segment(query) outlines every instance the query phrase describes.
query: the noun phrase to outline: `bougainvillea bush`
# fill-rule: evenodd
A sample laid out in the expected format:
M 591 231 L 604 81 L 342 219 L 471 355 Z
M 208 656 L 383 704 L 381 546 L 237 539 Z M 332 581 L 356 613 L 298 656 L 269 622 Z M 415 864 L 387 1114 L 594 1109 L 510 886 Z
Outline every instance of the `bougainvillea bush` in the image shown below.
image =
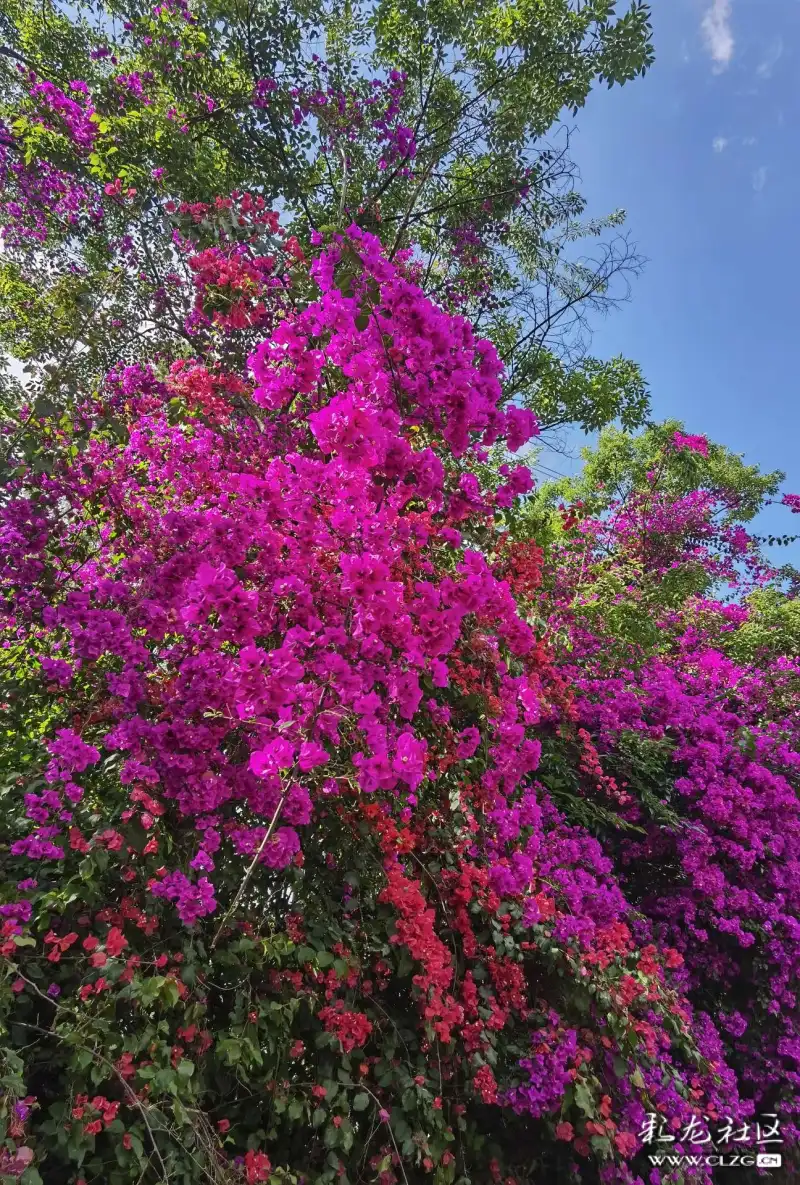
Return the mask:
M 256 1183 L 679 1185 L 728 1179 L 696 1155 L 780 1148 L 784 1174 L 796 1172 L 800 1043 L 796 994 L 800 944 L 796 583 L 767 566 L 746 524 L 780 484 L 678 424 L 604 436 L 579 481 L 537 491 L 525 457 L 542 424 L 641 424 L 648 402 L 637 368 L 545 351 L 522 275 L 528 266 L 572 304 L 583 300 L 542 229 L 576 214 L 572 195 L 557 202 L 545 149 L 529 164 L 531 144 L 565 103 L 579 106 L 596 76 L 623 82 L 649 61 L 646 5 L 616 20 L 603 1 L 575 8 L 560 0 L 535 10 L 436 6 L 433 44 L 464 46 L 463 78 L 419 48 L 421 71 L 402 74 L 420 34 L 410 7 L 378 4 L 372 27 L 381 79 L 370 80 L 342 60 L 342 37 L 369 46 L 365 22 L 323 13 L 333 64 L 303 57 L 314 19 L 297 7 L 265 30 L 223 6 L 160 5 L 118 27 L 47 8 L 52 40 L 38 38 L 39 5 L 4 5 L 1 136 L 3 345 L 33 366 L 29 386 L 2 378 L 0 580 L 3 736 L 0 787 L 0 1180 L 28 1185 L 252 1185 Z M 748 1183 L 764 1176 L 737 1166 L 729 1178 Z M 514 56 L 523 31 L 538 53 Z
M 787 1161 L 793 1154 L 798 1064 L 795 988 L 798 959 L 796 661 L 728 658 L 726 646 L 749 612 L 712 596 L 719 578 L 766 582 L 746 535 L 720 517 L 712 493 L 659 494 L 657 469 L 650 490 L 590 514 L 567 506 L 544 554 L 523 511 L 533 478 L 515 456 L 538 432 L 533 413 L 502 403 L 501 366 L 493 345 L 424 295 L 409 252 L 389 261 L 378 239 L 354 226 L 304 253 L 277 233 L 275 253 L 246 289 L 262 328 L 245 370 L 199 361 L 118 367 L 71 419 L 36 417 L 53 455 L 47 473 L 20 465 L 2 503 L 5 753 L 2 937 L 2 1173 L 25 1182 L 518 1182 L 710 1181 L 709 1168 L 650 1168 L 644 1132 L 653 1115 L 681 1153 L 704 1125 L 728 1122 L 734 1130 L 779 1113 Z M 634 603 L 672 571 L 700 566 L 710 587 L 662 603 L 658 650 L 605 635 L 592 606 L 614 566 Z M 665 441 L 663 457 L 708 451 L 703 439 L 678 435 Z M 220 269 L 196 263 L 200 295 L 213 291 Z M 505 442 L 508 460 L 492 471 L 489 452 Z

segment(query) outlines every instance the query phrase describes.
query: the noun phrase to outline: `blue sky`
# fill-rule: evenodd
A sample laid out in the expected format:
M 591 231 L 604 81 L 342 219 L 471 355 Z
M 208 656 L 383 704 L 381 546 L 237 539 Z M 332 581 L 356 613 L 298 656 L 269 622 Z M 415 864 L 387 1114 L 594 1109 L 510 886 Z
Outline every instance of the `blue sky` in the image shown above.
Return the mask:
M 591 351 L 602 358 L 621 353 L 640 362 L 651 388 L 654 416 L 683 418 L 690 432 L 705 433 L 765 468 L 786 471 L 786 490 L 800 491 L 798 356 L 800 334 L 800 87 L 797 82 L 800 51 L 800 0 L 654 0 L 656 63 L 647 76 L 623 87 L 593 92 L 579 117 L 572 147 L 593 216 L 624 207 L 632 236 L 648 261 L 643 276 L 634 282 L 631 301 L 596 326 Z M 777 507 L 766 511 L 759 528 L 800 534 L 800 519 Z M 542 458 L 564 472 L 575 469 L 567 458 Z M 791 558 L 800 563 L 800 547 L 794 545 Z

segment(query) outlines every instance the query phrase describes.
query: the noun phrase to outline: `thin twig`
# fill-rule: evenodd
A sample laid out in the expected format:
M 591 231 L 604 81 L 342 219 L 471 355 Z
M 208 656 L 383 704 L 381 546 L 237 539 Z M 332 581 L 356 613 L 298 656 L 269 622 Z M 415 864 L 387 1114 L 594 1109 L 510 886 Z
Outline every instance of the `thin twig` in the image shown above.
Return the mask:
M 337 146 L 341 155 L 343 172 L 342 179 L 342 184 L 337 222 L 340 227 L 342 225 L 347 193 L 348 179 L 348 172 L 347 157 L 345 152 L 341 145 L 337 141 Z
M 214 950 L 229 919 L 235 911 L 254 873 L 268 842 L 272 835 L 280 817 L 291 782 L 291 777 L 294 771 L 294 766 L 286 779 L 281 795 L 265 834 L 248 868 L 236 894 L 230 906 L 223 917 L 212 941 L 210 949 Z

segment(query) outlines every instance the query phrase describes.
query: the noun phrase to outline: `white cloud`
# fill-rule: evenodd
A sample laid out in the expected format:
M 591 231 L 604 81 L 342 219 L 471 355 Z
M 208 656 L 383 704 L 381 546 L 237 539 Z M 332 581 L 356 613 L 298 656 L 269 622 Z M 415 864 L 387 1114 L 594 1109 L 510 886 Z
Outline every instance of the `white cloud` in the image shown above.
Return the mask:
M 781 36 L 777 36 L 770 43 L 767 49 L 764 57 L 757 68 L 757 74 L 759 78 L 767 79 L 771 77 L 775 66 L 783 55 L 784 47 L 784 43 Z
M 742 145 L 746 147 L 750 147 L 754 146 L 757 142 L 756 137 L 750 136 L 743 138 Z
M 729 144 L 729 139 L 719 136 L 712 141 L 712 147 L 715 153 L 722 153 Z
M 712 0 L 711 6 L 705 13 L 701 26 L 707 46 L 714 64 L 714 70 L 718 73 L 727 68 L 733 58 L 735 43 L 731 26 L 731 0 Z
M 752 176 L 752 187 L 755 192 L 759 192 L 763 190 L 767 181 L 767 167 L 762 166 L 754 172 Z

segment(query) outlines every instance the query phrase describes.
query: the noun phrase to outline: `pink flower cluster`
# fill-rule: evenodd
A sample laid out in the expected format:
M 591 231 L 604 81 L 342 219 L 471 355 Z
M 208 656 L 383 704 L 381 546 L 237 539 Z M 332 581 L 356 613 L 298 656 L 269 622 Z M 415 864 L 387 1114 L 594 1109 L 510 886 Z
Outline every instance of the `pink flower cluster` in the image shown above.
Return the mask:
M 44 244 L 48 235 L 48 216 L 68 228 L 100 222 L 104 214 L 99 194 L 91 185 L 78 181 L 74 174 L 57 167 L 41 157 L 26 163 L 20 142 L 0 123 L 0 191 L 3 195 L 0 205 L 0 234 L 6 244 L 12 246 L 31 241 Z
M 50 80 L 34 81 L 29 93 L 41 113 L 39 117 L 46 125 L 56 130 L 63 130 L 81 152 L 86 153 L 91 151 L 97 135 L 97 123 L 92 120 L 95 110 L 88 96 L 88 89 L 85 82 L 77 81 L 70 84 L 73 93 L 83 95 L 85 99 L 83 104 L 69 96 Z

